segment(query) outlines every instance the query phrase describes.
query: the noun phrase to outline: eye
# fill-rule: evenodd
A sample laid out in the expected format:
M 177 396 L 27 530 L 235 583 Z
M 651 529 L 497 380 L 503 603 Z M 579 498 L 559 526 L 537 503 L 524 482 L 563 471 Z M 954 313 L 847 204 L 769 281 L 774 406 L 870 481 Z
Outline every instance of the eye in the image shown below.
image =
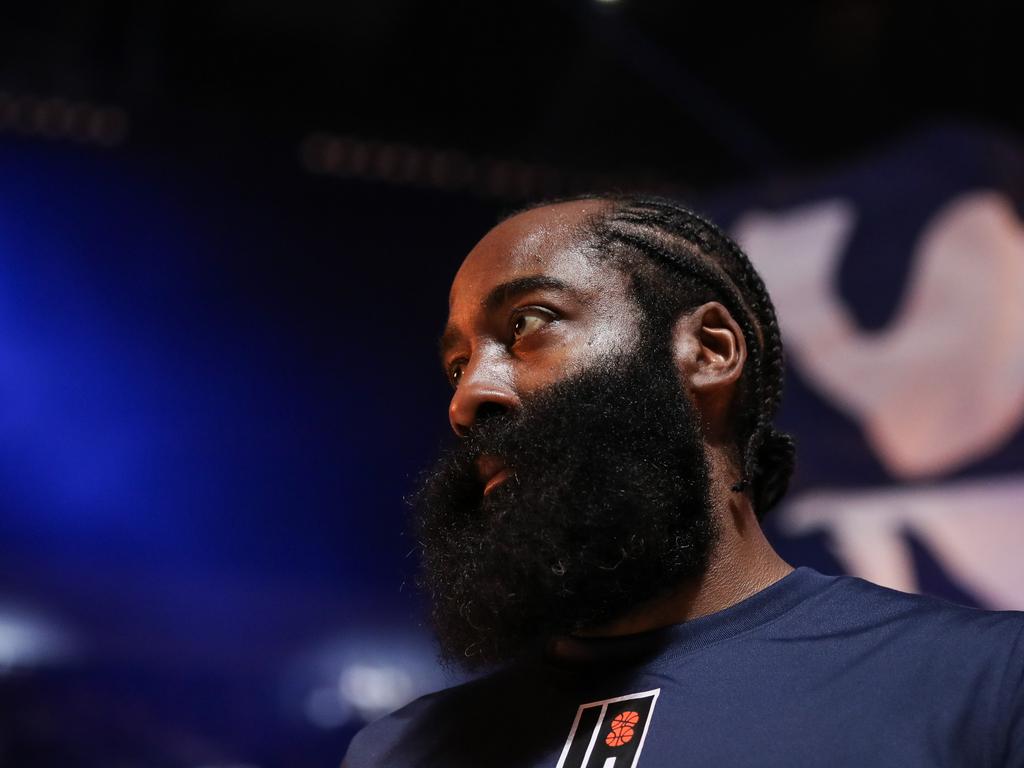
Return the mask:
M 515 342 L 542 328 L 556 318 L 549 310 L 532 307 L 520 311 L 514 317 L 512 323 L 512 334 Z
M 465 363 L 462 361 L 457 361 L 452 363 L 448 370 L 449 379 L 453 387 L 457 387 L 461 379 L 465 369 Z

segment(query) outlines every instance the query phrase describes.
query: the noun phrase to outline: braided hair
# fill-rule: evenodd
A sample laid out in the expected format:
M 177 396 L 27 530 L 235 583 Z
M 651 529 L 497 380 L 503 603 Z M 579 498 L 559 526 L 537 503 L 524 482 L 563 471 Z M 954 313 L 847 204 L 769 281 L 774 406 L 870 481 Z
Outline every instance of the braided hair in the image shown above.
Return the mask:
M 613 260 L 630 275 L 637 298 L 649 321 L 668 338 L 668 329 L 680 313 L 712 300 L 722 302 L 740 326 L 748 349 L 748 360 L 737 386 L 737 405 L 733 427 L 742 477 L 731 490 L 750 493 L 754 510 L 759 520 L 785 495 L 796 463 L 794 439 L 776 429 L 772 423 L 781 399 L 785 369 L 782 342 L 775 311 L 763 281 L 739 246 L 716 225 L 676 202 L 658 197 L 619 195 L 587 195 L 586 199 L 597 199 L 611 204 L 594 213 L 585 224 L 587 238 L 595 244 L 597 252 Z

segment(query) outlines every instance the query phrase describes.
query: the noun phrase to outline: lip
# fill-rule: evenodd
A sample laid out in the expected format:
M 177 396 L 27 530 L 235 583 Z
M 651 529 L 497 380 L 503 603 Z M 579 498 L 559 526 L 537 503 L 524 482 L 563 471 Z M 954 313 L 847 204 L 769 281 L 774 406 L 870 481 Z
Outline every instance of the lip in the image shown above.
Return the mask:
M 483 492 L 484 496 L 488 495 L 492 490 L 509 478 L 510 474 L 509 470 L 507 468 L 503 468 L 491 477 L 486 483 Z
M 484 497 L 488 494 L 495 488 L 509 478 L 511 473 L 503 460 L 499 457 L 491 455 L 487 455 L 480 457 L 477 461 L 477 468 L 480 479 L 484 485 L 483 492 Z

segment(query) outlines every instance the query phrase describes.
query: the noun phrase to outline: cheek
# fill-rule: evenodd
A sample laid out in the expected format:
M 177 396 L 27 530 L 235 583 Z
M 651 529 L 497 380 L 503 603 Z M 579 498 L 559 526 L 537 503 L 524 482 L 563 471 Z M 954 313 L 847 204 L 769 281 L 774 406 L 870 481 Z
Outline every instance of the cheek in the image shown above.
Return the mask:
M 593 322 L 566 329 L 559 338 L 534 351 L 522 359 L 515 372 L 517 390 L 524 394 L 540 389 L 580 372 L 610 356 L 627 353 L 633 351 L 639 338 L 639 329 L 610 313 L 596 318 Z
M 591 327 L 586 335 L 585 349 L 591 357 L 604 357 L 609 355 L 627 353 L 635 349 L 640 337 L 639 328 L 635 322 L 628 322 L 625 318 L 609 313 Z
M 633 352 L 642 337 L 640 323 L 635 309 L 630 302 L 626 302 L 616 295 L 610 295 L 605 302 L 594 308 L 593 320 L 581 329 L 579 344 L 581 351 L 581 359 L 585 364 L 601 358 Z

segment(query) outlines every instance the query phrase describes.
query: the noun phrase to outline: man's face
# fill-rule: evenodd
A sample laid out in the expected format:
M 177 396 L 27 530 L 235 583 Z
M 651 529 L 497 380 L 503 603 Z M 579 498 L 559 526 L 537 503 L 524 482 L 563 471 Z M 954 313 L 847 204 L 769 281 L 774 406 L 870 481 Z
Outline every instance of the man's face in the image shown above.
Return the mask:
M 442 341 L 442 359 L 449 377 L 458 385 L 450 404 L 449 417 L 456 434 L 469 431 L 481 406 L 515 409 L 521 397 L 558 381 L 609 354 L 633 348 L 637 340 L 640 320 L 627 277 L 609 264 L 593 258 L 576 231 L 583 217 L 604 204 L 592 200 L 538 208 L 509 219 L 488 233 L 466 258 L 453 282 L 449 298 L 449 319 Z
M 667 335 L 653 332 L 633 296 L 628 278 L 614 265 L 591 252 L 579 224 L 603 202 L 585 201 L 535 209 L 500 224 L 475 247 L 460 268 L 451 289 L 449 322 L 442 340 L 443 364 L 456 387 L 449 411 L 452 427 L 462 439 L 427 476 L 417 500 L 417 531 L 423 550 L 422 583 L 432 598 L 434 625 L 446 655 L 473 668 L 521 656 L 553 636 L 599 626 L 702 571 L 714 536 L 709 509 L 707 469 L 700 431 L 670 354 Z

